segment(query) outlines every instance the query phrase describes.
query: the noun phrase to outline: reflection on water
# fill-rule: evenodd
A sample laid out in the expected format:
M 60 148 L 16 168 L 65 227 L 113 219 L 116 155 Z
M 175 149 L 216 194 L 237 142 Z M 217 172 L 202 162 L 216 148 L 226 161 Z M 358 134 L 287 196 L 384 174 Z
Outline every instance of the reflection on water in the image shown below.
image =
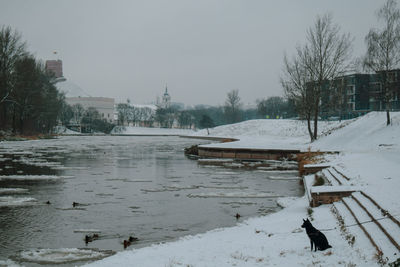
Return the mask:
M 201 141 L 171 137 L 122 137 L 101 136 L 97 137 L 62 137 L 56 140 L 49 140 L 0 143 L 0 241 L 0 260 L 12 259 L 18 262 L 26 259 L 21 255 L 46 255 L 57 253 L 64 255 L 67 248 L 88 248 L 96 250 L 75 251 L 77 255 L 84 255 L 81 261 L 66 260 L 70 265 L 80 264 L 91 259 L 87 255 L 88 251 L 123 251 L 123 240 L 131 236 L 139 237 L 139 241 L 133 243 L 132 247 L 142 247 L 153 243 L 171 240 L 185 235 L 199 233 L 216 228 L 235 225 L 237 221 L 234 215 L 239 212 L 241 220 L 253 216 L 265 215 L 277 210 L 276 198 L 280 196 L 298 196 L 304 193 L 293 171 L 282 172 L 203 165 L 186 158 L 183 153 L 183 149 Z M 85 243 L 85 235 L 94 232 L 100 236 L 92 242 Z M 35 260 L 31 259 L 23 265 L 31 265 L 47 263 L 46 259 Z

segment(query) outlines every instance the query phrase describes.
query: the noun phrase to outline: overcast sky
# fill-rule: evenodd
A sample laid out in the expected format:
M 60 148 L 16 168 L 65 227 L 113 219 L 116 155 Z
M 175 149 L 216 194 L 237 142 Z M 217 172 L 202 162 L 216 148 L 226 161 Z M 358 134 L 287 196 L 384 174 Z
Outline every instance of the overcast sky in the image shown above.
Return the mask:
M 118 101 L 129 99 L 134 103 L 153 103 L 157 96 L 161 96 L 167 83 L 172 101 L 188 104 L 204 104 L 219 105 L 224 103 L 228 91 L 238 89 L 243 103 L 254 103 L 258 99 L 283 94 L 279 81 L 284 53 L 292 54 L 296 45 L 304 42 L 306 29 L 314 24 L 316 16 L 331 12 L 335 22 L 341 26 L 343 32 L 350 32 L 354 37 L 354 56 L 361 56 L 365 51 L 364 38 L 370 28 L 377 25 L 375 11 L 383 4 L 383 0 L 275 0 L 136 0 L 67 0 L 63 1 L 49 0 L 22 1 L 18 0 L 0 0 L 0 25 L 9 25 L 20 32 L 29 45 L 29 50 L 40 59 L 55 59 L 53 51 L 58 51 L 57 57 L 63 61 L 63 70 L 65 78 L 77 84 L 92 96 L 114 97 Z

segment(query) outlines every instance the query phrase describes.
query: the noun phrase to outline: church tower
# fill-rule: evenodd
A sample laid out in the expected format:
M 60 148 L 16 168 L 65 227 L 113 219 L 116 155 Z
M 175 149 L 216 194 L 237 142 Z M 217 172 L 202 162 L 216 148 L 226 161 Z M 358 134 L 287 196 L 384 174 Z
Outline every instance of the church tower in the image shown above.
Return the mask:
M 168 89 L 166 84 L 164 95 L 163 93 L 162 102 L 162 107 L 165 108 L 169 108 L 171 105 L 171 98 L 169 94 L 168 93 Z

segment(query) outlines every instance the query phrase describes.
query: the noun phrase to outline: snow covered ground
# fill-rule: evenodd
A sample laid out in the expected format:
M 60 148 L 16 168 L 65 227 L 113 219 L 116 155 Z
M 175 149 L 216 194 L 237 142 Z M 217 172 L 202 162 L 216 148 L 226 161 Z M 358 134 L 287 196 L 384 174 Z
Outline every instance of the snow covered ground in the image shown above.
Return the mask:
M 82 133 L 78 132 L 77 132 L 69 129 L 64 126 L 56 126 L 54 129 L 54 133 L 57 134 L 75 135 L 78 135 Z
M 379 266 L 373 247 L 362 233 L 354 227 L 346 227 L 347 231 L 355 236 L 353 243 L 347 241 L 334 215 L 331 211 L 332 205 L 325 205 L 312 209 L 312 224 L 326 235 L 333 248 L 323 251 L 311 252 L 309 240 L 304 230 L 300 227 L 303 219 L 310 215 L 307 197 L 298 199 L 282 198 L 276 200 L 285 208 L 279 212 L 258 218 L 253 218 L 230 228 L 214 230 L 203 234 L 182 238 L 175 242 L 154 245 L 146 248 L 128 250 L 88 265 L 95 266 L 297 266 Z M 230 147 L 270 148 L 282 145 L 291 148 L 295 147 L 305 149 L 310 146 L 314 150 L 341 150 L 341 154 L 328 156 L 326 160 L 331 166 L 335 166 L 351 178 L 353 184 L 360 186 L 396 218 L 400 218 L 400 205 L 398 205 L 398 190 L 400 186 L 400 113 L 392 113 L 392 126 L 385 126 L 385 113 L 374 112 L 353 121 L 320 123 L 320 129 L 328 134 L 312 144 L 309 144 L 306 126 L 300 121 L 278 120 L 260 120 L 219 127 L 210 130 L 210 135 L 240 138 L 238 142 L 221 144 Z M 390 263 L 400 257 L 398 253 L 394 255 L 385 255 Z M 207 135 L 206 130 L 195 135 Z
M 239 141 L 228 143 L 218 143 L 205 146 L 207 147 L 219 147 L 246 148 L 269 149 L 305 149 L 309 144 L 310 139 L 308 133 L 306 121 L 296 120 L 288 120 L 280 119 L 278 120 L 254 120 L 246 121 L 234 124 L 221 126 L 209 129 L 209 136 L 222 137 L 230 137 L 239 139 Z M 320 133 L 325 133 L 349 123 L 349 121 L 321 121 L 318 125 Z M 206 136 L 208 132 L 204 129 L 192 134 L 195 136 Z

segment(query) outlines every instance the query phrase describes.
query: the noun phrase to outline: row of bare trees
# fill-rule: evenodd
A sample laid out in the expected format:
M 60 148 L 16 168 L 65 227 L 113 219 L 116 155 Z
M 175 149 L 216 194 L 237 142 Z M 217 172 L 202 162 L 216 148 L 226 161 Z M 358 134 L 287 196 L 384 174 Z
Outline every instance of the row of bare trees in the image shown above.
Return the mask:
M 68 105 L 65 101 L 62 106 L 61 110 L 59 114 L 59 119 L 62 124 L 66 127 L 78 132 L 87 133 L 110 133 L 115 125 L 102 118 L 99 112 L 96 108 L 92 107 L 85 108 L 80 104 Z
M 307 120 L 308 129 L 311 141 L 317 140 L 318 135 L 318 120 L 320 112 L 322 92 L 328 88 L 329 90 L 334 80 L 348 72 L 354 71 L 356 60 L 352 60 L 352 38 L 349 34 L 341 33 L 340 27 L 334 23 L 330 14 L 318 16 L 314 25 L 307 30 L 305 45 L 297 45 L 295 54 L 291 57 L 284 55 L 284 66 L 281 81 L 286 97 L 293 101 L 300 116 Z M 371 29 L 365 39 L 367 46 L 367 51 L 364 57 L 359 61 L 366 71 L 372 71 L 379 74 L 383 92 L 382 93 L 387 115 L 387 125 L 390 125 L 390 102 L 394 94 L 394 88 L 390 86 L 388 72 L 399 67 L 400 61 L 400 12 L 394 0 L 389 0 L 378 10 L 377 15 L 379 21 L 383 22 L 383 29 Z
M 394 69 L 399 68 L 400 64 L 400 11 L 395 0 L 388 0 L 377 12 L 377 18 L 382 24 L 382 28 L 378 29 L 371 29 L 365 39 L 367 46 L 367 50 L 365 58 L 363 59 L 364 67 L 368 70 L 370 70 L 380 74 L 380 81 L 382 85 L 382 94 L 386 109 L 387 119 L 386 125 L 390 125 L 390 113 L 389 113 L 391 101 L 393 99 L 396 88 L 392 87 L 391 79 L 388 74 Z
M 177 127 L 182 128 L 190 128 L 195 127 L 204 128 L 208 128 L 215 124 L 219 125 L 229 123 L 235 123 L 241 121 L 246 116 L 243 116 L 244 112 L 242 109 L 242 105 L 238 89 L 228 91 L 225 103 L 222 107 L 199 107 L 187 110 L 183 110 L 174 104 L 168 107 L 158 106 L 154 109 L 146 106 L 141 106 L 131 105 L 129 100 L 125 103 L 120 103 L 117 105 L 118 121 L 118 125 L 127 125 L 151 127 L 155 125 L 165 128 Z M 212 114 L 213 119 L 209 116 Z
M 45 70 L 43 64 L 35 59 L 26 49 L 26 43 L 22 41 L 21 35 L 9 27 L 4 26 L 0 28 L 0 129 L 7 132 L 11 130 L 14 133 L 48 133 L 56 125 L 58 115 L 64 101 L 64 96 L 60 94 L 51 82 L 51 77 Z
M 128 99 L 127 103 L 119 103 L 116 108 L 117 108 L 118 118 L 118 124 L 121 125 L 129 124 L 136 125 L 141 123 L 143 124 L 144 123 L 145 124 L 140 126 L 152 126 L 154 122 L 155 118 L 155 112 L 152 108 L 144 106 L 145 107 L 138 107 L 130 105 L 130 101 Z

